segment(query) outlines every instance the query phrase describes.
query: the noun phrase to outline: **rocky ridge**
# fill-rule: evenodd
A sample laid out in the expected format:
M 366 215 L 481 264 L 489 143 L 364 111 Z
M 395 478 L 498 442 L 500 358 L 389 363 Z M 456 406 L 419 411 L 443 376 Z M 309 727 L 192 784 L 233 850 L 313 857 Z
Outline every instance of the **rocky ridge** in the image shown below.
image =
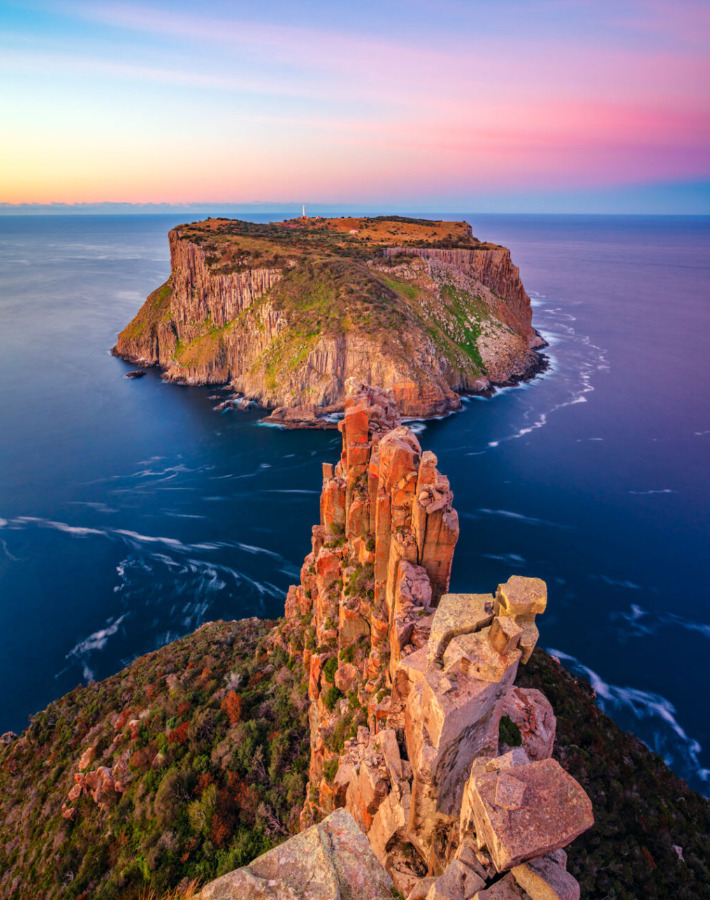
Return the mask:
M 287 617 L 276 623 L 253 621 L 207 623 L 193 634 L 142 658 L 106 681 L 78 688 L 36 715 L 23 734 L 0 737 L 0 896 L 13 900 L 55 897 L 109 900 L 190 895 L 190 883 L 206 884 L 204 898 L 392 897 L 504 899 L 579 897 L 577 879 L 585 897 L 623 900 L 710 897 L 710 807 L 634 737 L 625 734 L 595 706 L 593 690 L 534 645 L 547 591 L 538 579 L 513 578 L 489 595 L 450 594 L 447 582 L 459 527 L 448 482 L 408 429 L 402 427 L 390 394 L 351 383 L 339 464 L 325 466 L 320 518 L 299 584 L 289 591 Z M 564 849 L 560 848 L 592 820 L 588 794 L 592 799 L 596 823 Z
M 287 425 L 329 425 L 328 415 L 343 410 L 346 380 L 351 377 L 392 390 L 401 415 L 421 417 L 439 415 L 460 407 L 460 394 L 483 391 L 533 374 L 543 363 L 535 349 L 544 344 L 532 327 L 530 302 L 507 249 L 477 241 L 468 224 L 385 217 L 374 219 L 300 219 L 266 226 L 216 218 L 170 231 L 171 275 L 167 282 L 151 294 L 132 322 L 119 335 L 114 353 L 136 364 L 162 366 L 165 379 L 191 384 L 229 384 L 244 405 L 252 402 L 273 410 L 271 420 Z
M 514 686 L 519 664 L 528 662 L 538 637 L 535 617 L 546 609 L 547 596 L 544 581 L 516 576 L 489 595 L 447 593 L 459 526 L 448 481 L 438 470 L 435 455 L 422 449 L 412 431 L 401 425 L 391 394 L 351 383 L 342 423 L 343 449 L 338 465 L 324 464 L 320 525 L 313 527 L 312 550 L 304 562 L 300 585 L 290 588 L 278 643 L 305 667 L 309 680 L 311 747 L 308 796 L 300 819 L 304 827 L 342 806 L 353 816 L 402 896 L 432 900 L 577 898 L 580 886 L 566 870 L 564 847 L 593 825 L 592 805 L 584 790 L 552 757 L 556 723 L 551 705 L 539 691 Z

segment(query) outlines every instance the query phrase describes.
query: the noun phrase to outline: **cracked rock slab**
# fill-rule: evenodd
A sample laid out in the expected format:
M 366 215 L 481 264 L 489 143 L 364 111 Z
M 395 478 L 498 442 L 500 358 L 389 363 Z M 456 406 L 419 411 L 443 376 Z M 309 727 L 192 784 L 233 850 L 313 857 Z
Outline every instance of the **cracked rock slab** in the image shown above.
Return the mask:
M 430 664 L 440 664 L 451 640 L 457 636 L 477 631 L 490 624 L 493 618 L 494 604 L 494 596 L 487 594 L 473 594 L 447 593 L 442 596 L 433 619 L 427 650 L 427 659 Z
M 259 857 L 247 866 L 236 870 L 206 885 L 198 895 L 197 900 L 364 900 L 392 900 L 392 880 L 376 858 L 366 838 L 353 819 L 345 810 L 338 809 L 320 823 L 297 835 Z
M 469 796 L 477 838 L 484 844 L 497 870 L 501 872 L 565 846 L 594 824 L 591 802 L 582 787 L 554 760 L 550 759 L 523 765 L 502 773 L 491 772 L 471 777 Z M 498 787 L 500 780 L 513 777 L 526 786 L 521 807 L 513 810 L 499 804 Z

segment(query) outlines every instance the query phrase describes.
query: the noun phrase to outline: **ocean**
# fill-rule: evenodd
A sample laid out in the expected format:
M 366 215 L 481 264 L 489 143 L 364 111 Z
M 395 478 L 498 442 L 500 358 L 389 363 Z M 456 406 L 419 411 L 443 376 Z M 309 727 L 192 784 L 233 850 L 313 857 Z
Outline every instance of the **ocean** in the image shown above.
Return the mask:
M 462 527 L 451 582 L 453 591 L 492 591 L 512 574 L 538 575 L 549 583 L 548 613 L 538 619 L 542 645 L 594 685 L 600 706 L 657 752 L 696 789 L 710 795 L 708 522 L 710 426 L 708 335 L 710 331 L 710 217 L 511 216 L 464 215 L 478 237 L 508 245 L 534 303 L 534 324 L 548 342 L 548 370 L 531 382 L 467 400 L 461 413 L 414 426 L 425 449 L 433 449 L 452 485 Z M 322 461 L 337 459 L 338 433 L 286 431 L 259 425 L 260 411 L 215 413 L 217 389 L 166 385 L 155 369 L 137 381 L 122 377 L 133 367 L 109 355 L 117 334 L 169 272 L 167 230 L 186 218 L 174 215 L 1 217 L 0 229 L 0 680 L 6 687 L 0 714 L 0 731 L 23 729 L 28 716 L 83 681 L 109 676 L 138 656 L 217 618 L 280 616 L 287 586 L 296 581 L 317 515 Z

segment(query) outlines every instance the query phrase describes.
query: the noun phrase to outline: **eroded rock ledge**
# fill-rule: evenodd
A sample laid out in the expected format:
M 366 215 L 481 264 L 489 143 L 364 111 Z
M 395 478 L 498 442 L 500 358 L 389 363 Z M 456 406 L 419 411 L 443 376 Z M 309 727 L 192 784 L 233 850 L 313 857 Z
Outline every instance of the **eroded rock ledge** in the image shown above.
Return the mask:
M 533 375 L 545 362 L 535 350 L 544 343 L 533 328 L 530 301 L 507 249 L 476 240 L 468 223 L 382 217 L 375 219 L 300 219 L 265 226 L 220 218 L 183 226 L 170 231 L 171 275 L 167 282 L 149 296 L 140 311 L 119 335 L 113 353 L 131 362 L 162 367 L 166 379 L 189 384 L 229 384 L 244 405 L 254 403 L 272 411 L 271 421 L 289 427 L 333 427 L 332 413 L 343 412 L 347 380 L 351 377 L 392 391 L 401 415 L 419 417 L 442 415 L 461 406 L 461 394 L 480 392 Z
M 311 746 L 308 798 L 300 818 L 303 828 L 343 806 L 367 837 L 371 848 L 404 898 L 434 900 L 579 898 L 578 882 L 566 871 L 564 847 L 593 824 L 592 804 L 581 786 L 551 757 L 556 727 L 553 709 L 541 692 L 514 686 L 518 667 L 528 661 L 539 635 L 534 619 L 547 608 L 546 586 L 540 579 L 515 576 L 491 594 L 448 594 L 451 565 L 459 528 L 448 480 L 437 470 L 437 461 L 399 421 L 391 395 L 361 385 L 348 399 L 342 424 L 343 448 L 338 465 L 324 464 L 320 525 L 313 527 L 313 550 L 305 560 L 300 584 L 288 592 L 285 623 L 274 637 L 292 656 L 301 659 L 309 675 Z

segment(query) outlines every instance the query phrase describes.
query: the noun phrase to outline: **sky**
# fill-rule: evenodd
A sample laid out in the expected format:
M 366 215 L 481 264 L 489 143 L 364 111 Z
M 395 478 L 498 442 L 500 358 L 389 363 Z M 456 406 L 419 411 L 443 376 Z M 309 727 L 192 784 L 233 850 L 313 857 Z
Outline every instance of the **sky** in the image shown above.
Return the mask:
M 301 202 L 424 211 L 710 213 L 710 2 L 706 0 L 535 0 L 378 0 L 271 0 L 267 2 L 37 2 L 0 2 L 0 205 L 64 203 L 272 204 Z

